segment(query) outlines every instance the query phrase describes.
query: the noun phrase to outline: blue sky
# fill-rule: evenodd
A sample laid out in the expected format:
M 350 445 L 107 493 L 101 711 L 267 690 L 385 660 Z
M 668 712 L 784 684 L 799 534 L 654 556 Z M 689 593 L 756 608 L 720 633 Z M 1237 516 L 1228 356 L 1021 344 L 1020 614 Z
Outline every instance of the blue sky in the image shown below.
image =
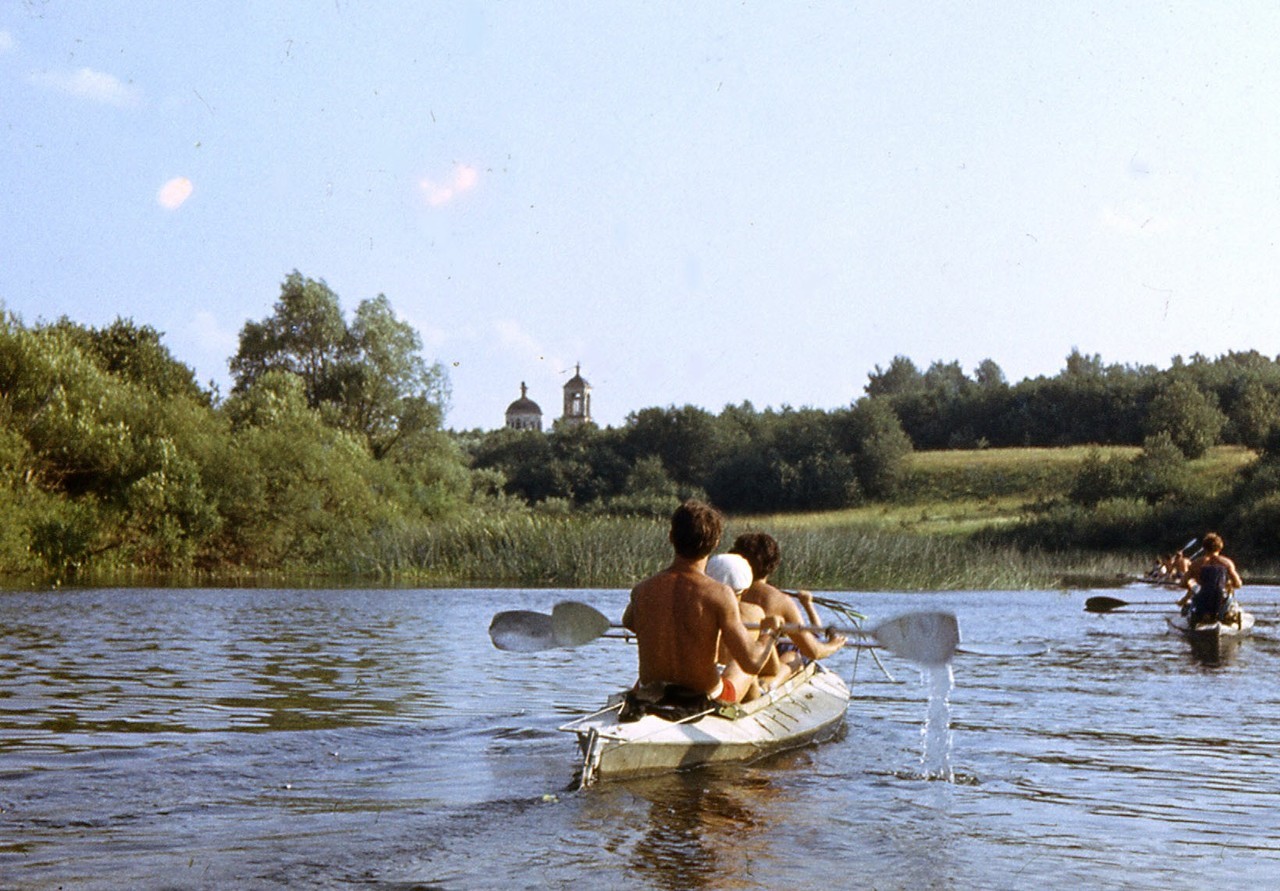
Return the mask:
M 86 2 L 10 0 L 0 7 L 0 302 L 28 323 L 64 316 L 95 326 L 122 316 L 159 329 L 176 356 L 228 391 L 227 363 L 245 321 L 267 317 L 290 270 L 327 282 L 348 309 L 381 292 L 424 339 L 424 354 L 448 368 L 454 396 L 447 426 L 496 428 L 523 380 L 548 415 L 558 415 L 562 385 L 581 361 L 598 422 L 618 426 L 635 409 L 671 405 L 838 408 L 861 395 L 869 371 L 903 354 L 917 362 L 996 360 L 1010 380 L 1058 373 L 1073 347 L 1111 362 L 1168 366 L 1172 357 L 1246 350 L 1280 354 L 1280 252 L 1280 4 L 1256 3 L 641 3 Z

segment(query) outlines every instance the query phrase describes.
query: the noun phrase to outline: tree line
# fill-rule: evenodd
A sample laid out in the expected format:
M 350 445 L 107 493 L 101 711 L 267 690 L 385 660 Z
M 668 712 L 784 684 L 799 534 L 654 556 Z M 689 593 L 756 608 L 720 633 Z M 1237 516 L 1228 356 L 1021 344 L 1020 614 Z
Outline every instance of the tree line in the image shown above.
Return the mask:
M 993 359 L 966 374 L 957 362 L 936 362 L 922 370 L 904 356 L 871 371 L 847 407 L 757 409 L 747 401 L 715 412 L 689 405 L 635 410 L 620 428 L 556 426 L 547 433 L 508 430 L 455 432 L 444 429 L 450 385 L 444 367 L 423 357 L 421 339 L 382 295 L 360 302 L 349 318 L 328 285 L 295 272 L 286 277 L 270 316 L 245 323 L 229 366 L 234 384 L 227 395 L 197 384 L 192 370 L 169 353 L 155 329 L 123 319 L 96 329 L 65 319 L 28 325 L 6 313 L 0 323 L 0 570 L 7 574 L 43 572 L 67 579 L 80 571 L 138 569 L 177 572 L 280 569 L 367 573 L 429 526 L 523 512 L 667 516 L 676 500 L 696 494 L 738 514 L 833 509 L 899 497 L 912 450 L 1087 444 L 1140 446 L 1138 458 L 1086 461 L 1066 506 L 1040 523 L 1060 536 L 1070 510 L 1141 503 L 1146 523 L 1167 523 L 1192 500 L 1213 500 L 1187 483 L 1186 464 L 1219 442 L 1243 445 L 1264 455 L 1230 498 L 1199 507 L 1213 516 L 1247 518 L 1255 537 L 1280 527 L 1280 462 L 1272 469 L 1280 393 L 1280 363 L 1253 352 L 1175 360 L 1170 369 L 1112 365 L 1073 350 L 1060 375 L 1009 383 Z
M 358 571 L 383 540 L 465 509 L 480 500 L 463 452 L 441 428 L 449 387 L 443 368 L 422 359 L 419 335 L 395 316 L 385 296 L 361 302 L 349 321 L 328 286 L 294 272 L 285 281 L 271 317 L 244 325 L 231 367 L 235 385 L 226 397 L 197 385 L 192 369 L 174 358 L 153 328 L 122 319 L 97 330 L 65 319 L 28 325 L 6 313 L 0 325 L 0 566 L 7 573 L 46 572 L 65 579 L 87 569 L 181 571 L 314 567 Z

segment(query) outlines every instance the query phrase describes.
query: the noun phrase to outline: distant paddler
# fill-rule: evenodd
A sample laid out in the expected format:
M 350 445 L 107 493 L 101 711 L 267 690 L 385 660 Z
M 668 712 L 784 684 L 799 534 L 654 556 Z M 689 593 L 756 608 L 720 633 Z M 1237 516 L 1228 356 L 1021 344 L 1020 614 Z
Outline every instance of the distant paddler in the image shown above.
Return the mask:
M 1244 585 L 1233 561 L 1221 553 L 1224 543 L 1217 533 L 1209 532 L 1202 538 L 1204 553 L 1191 563 L 1183 579 L 1187 592 L 1178 602 L 1192 627 L 1202 622 L 1218 621 L 1239 624 L 1240 609 L 1234 595 Z

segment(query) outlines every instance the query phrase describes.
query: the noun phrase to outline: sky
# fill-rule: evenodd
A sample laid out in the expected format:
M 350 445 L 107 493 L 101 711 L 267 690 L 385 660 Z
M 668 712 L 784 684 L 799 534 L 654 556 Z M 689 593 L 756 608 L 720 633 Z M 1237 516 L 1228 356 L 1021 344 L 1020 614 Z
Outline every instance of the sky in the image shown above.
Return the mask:
M 65 317 L 95 327 L 122 317 L 160 330 L 171 353 L 224 393 L 243 324 L 268 318 L 291 271 L 328 283 L 350 318 L 359 302 L 383 294 L 449 375 L 452 397 L 446 427 L 496 429 L 524 381 L 549 421 L 560 414 L 563 386 L 580 362 L 598 424 L 615 427 L 649 406 L 842 408 L 862 396 L 870 372 L 903 355 L 920 366 L 957 360 L 967 373 L 992 358 L 1011 382 L 1060 372 L 1073 349 L 1115 364 L 1168 367 L 1175 356 L 1280 353 L 1280 52 L 1280 3 L 1258 2 L 709 2 L 399 3 L 358 0 L 223 0 L 219 2 L 4 0 L 0 4 L 0 305 L 28 325 Z

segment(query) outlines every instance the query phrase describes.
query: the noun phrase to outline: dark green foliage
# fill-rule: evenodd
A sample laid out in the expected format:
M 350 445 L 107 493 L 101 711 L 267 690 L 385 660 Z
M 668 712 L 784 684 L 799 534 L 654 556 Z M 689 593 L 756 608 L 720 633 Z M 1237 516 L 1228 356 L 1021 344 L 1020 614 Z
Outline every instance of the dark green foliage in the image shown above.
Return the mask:
M 1226 435 L 1229 440 L 1255 449 L 1263 448 L 1272 431 L 1280 420 L 1280 398 L 1258 377 L 1248 377 L 1236 389 L 1228 411 L 1229 423 Z
M 1134 495 L 1153 504 L 1169 498 L 1173 498 L 1185 492 L 1190 479 L 1187 457 L 1167 432 L 1163 431 L 1145 439 L 1141 453 L 1134 459 L 1129 474 L 1129 486 Z
M 888 368 L 882 370 L 878 364 L 868 376 L 868 382 L 865 388 L 866 395 L 873 398 L 882 396 L 893 397 L 912 395 L 924 389 L 924 378 L 912 359 L 899 355 L 894 357 Z
M 889 401 L 884 399 L 870 398 L 858 401 L 848 412 L 837 414 L 836 418 L 841 427 L 839 438 L 843 449 L 854 456 L 854 464 L 861 489 L 868 496 L 875 499 L 888 499 L 897 495 L 905 475 L 905 461 L 912 451 L 912 445 Z
M 211 404 L 210 394 L 200 389 L 190 368 L 176 360 L 161 342 L 161 334 L 149 326 L 137 326 L 130 320 L 118 318 L 105 329 L 86 328 L 63 317 L 47 329 L 64 337 L 105 373 L 130 384 L 136 385 L 162 398 L 187 398 L 207 405 Z
M 1217 442 L 1227 420 L 1217 406 L 1216 396 L 1208 395 L 1187 376 L 1177 375 L 1165 380 L 1151 400 L 1144 427 L 1148 436 L 1165 435 L 1188 458 L 1200 458 Z
M 718 424 L 716 416 L 703 409 L 692 406 L 678 408 L 647 408 L 629 415 L 625 426 L 624 447 L 629 458 L 633 461 L 641 457 L 653 455 L 660 458 L 669 476 L 680 485 L 697 486 L 704 484 L 714 466 L 731 451 L 738 442 L 731 428 Z
M 1133 473 L 1132 463 L 1125 459 L 1104 456 L 1096 447 L 1086 457 L 1072 485 L 1069 496 L 1072 502 L 1090 508 L 1094 507 L 1104 500 L 1121 497 L 1130 490 Z

